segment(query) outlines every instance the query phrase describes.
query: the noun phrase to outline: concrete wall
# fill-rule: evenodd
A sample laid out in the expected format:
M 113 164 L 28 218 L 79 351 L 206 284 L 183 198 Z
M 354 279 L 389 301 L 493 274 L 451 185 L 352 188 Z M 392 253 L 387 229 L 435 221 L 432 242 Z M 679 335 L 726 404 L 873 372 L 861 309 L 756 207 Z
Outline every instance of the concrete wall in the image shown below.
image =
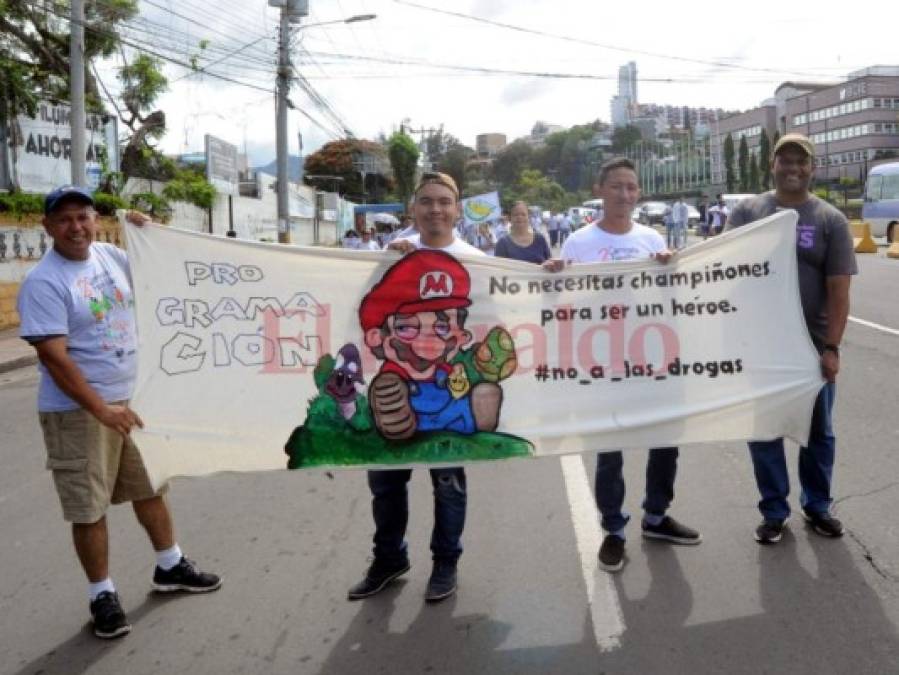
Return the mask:
M 231 196 L 235 231 L 238 237 L 244 239 L 277 241 L 277 196 L 272 187 L 276 177 L 259 173 L 260 198 Z M 297 245 L 314 245 L 315 190 L 311 187 L 290 185 L 291 213 L 291 243 Z M 199 232 L 210 232 L 208 213 L 193 205 L 180 202 L 172 202 L 173 214 L 169 224 L 174 227 Z M 217 195 L 212 212 L 212 233 L 223 237 L 229 228 L 228 195 Z M 126 196 L 142 192 L 161 193 L 165 183 L 143 179 L 130 179 L 122 193 Z M 332 246 L 338 243 L 338 223 L 333 219 L 322 219 L 319 224 L 319 245 Z M 325 215 L 333 215 L 326 209 Z

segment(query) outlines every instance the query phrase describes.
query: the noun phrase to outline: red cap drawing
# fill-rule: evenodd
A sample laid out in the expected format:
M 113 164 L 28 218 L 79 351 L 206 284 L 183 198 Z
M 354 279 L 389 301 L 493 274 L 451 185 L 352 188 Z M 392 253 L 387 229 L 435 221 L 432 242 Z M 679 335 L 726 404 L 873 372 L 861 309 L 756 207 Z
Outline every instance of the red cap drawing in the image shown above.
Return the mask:
M 453 308 L 469 307 L 470 278 L 468 272 L 455 258 L 444 252 L 429 250 L 418 250 L 404 257 L 390 268 L 362 301 L 359 312 L 361 326 L 364 331 L 381 327 L 388 316 L 398 313 L 411 314 L 422 311 L 435 311 Z

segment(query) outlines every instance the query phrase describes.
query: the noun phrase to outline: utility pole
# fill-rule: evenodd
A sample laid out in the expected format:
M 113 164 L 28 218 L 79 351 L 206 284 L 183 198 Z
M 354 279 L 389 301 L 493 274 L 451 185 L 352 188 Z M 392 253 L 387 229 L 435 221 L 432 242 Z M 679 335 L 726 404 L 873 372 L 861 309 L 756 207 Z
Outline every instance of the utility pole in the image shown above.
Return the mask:
M 280 8 L 277 81 L 276 126 L 276 149 L 278 182 L 277 201 L 278 243 L 290 243 L 288 160 L 288 133 L 287 114 L 291 72 L 291 66 L 289 50 L 290 30 L 290 23 L 299 23 L 302 18 L 308 15 L 308 0 L 269 0 L 269 5 Z
M 85 85 L 84 46 L 84 9 L 83 0 L 71 0 L 70 29 L 70 70 L 71 138 L 71 184 L 81 187 L 86 187 L 85 164 L 86 160 Z

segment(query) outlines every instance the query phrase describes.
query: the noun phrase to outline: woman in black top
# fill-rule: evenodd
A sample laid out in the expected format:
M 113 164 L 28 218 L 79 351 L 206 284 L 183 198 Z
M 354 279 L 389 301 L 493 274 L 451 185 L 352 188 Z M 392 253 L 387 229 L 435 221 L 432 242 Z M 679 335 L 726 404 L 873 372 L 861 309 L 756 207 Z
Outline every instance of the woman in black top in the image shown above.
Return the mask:
M 522 201 L 518 201 L 513 206 L 511 212 L 511 228 L 509 233 L 501 238 L 495 247 L 495 256 L 541 264 L 551 257 L 549 246 L 545 238 L 530 227 L 528 205 Z

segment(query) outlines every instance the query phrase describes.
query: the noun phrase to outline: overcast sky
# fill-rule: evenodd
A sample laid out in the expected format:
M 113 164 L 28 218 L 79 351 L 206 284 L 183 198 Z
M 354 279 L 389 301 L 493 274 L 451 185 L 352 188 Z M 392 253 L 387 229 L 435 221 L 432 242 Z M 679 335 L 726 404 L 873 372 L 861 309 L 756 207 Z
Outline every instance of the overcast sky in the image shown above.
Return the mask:
M 537 119 L 567 126 L 599 118 L 608 122 L 610 98 L 616 93 L 618 66 L 633 59 L 638 65 L 640 102 L 745 109 L 758 105 L 786 80 L 833 81 L 868 65 L 899 63 L 896 33 L 899 10 L 892 3 L 866 0 L 831 5 L 761 0 L 740 5 L 707 0 L 681 0 L 673 2 L 587 2 L 583 0 L 459 0 L 453 4 L 434 0 L 310 0 L 311 12 L 297 38 L 310 56 L 294 49 L 293 62 L 357 136 L 372 138 L 380 132 L 390 133 L 407 117 L 414 128 L 443 127 L 472 147 L 477 133 L 502 132 L 512 139 L 527 134 Z M 159 103 L 166 113 L 169 131 L 161 146 L 168 154 L 202 150 L 205 132 L 247 148 L 254 166 L 274 159 L 275 115 L 273 92 L 277 11 L 266 6 L 266 0 L 224 3 L 219 0 L 141 0 L 142 14 L 150 23 L 146 39 L 168 54 L 186 61 L 203 39 L 210 42 L 199 63 L 207 64 L 253 41 L 259 41 L 208 70 L 253 85 L 256 89 L 232 84 L 167 63 L 164 71 L 172 84 Z M 305 155 L 339 134 L 334 123 L 295 86 L 290 99 L 331 131 L 326 134 L 297 111 L 289 116 L 290 152 L 297 154 L 297 132 L 303 132 Z M 444 70 L 439 65 L 465 66 L 478 69 L 591 76 L 592 80 Z M 349 25 L 315 26 L 311 24 L 369 13 L 379 15 L 372 21 Z M 480 21 L 427 10 L 422 7 L 471 15 Z M 544 35 L 502 27 L 482 20 L 538 32 Z

